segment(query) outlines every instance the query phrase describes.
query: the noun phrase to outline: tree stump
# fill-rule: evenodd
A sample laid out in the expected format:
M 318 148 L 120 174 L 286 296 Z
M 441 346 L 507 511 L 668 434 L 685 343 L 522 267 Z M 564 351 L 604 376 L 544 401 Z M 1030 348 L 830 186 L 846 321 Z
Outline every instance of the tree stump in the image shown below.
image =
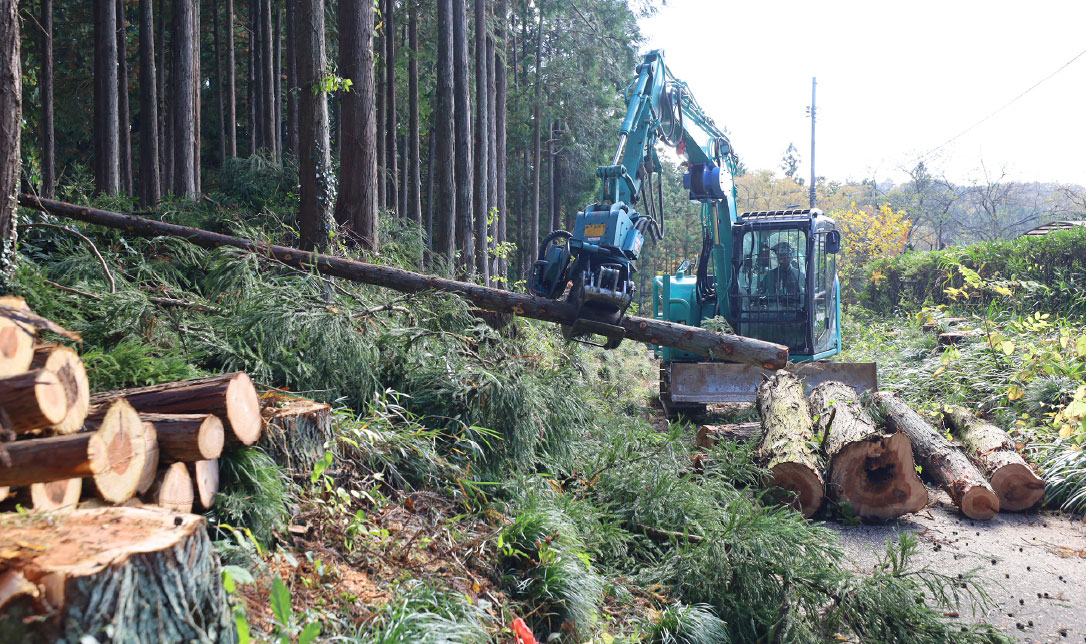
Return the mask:
M 309 473 L 317 461 L 323 457 L 324 445 L 333 438 L 330 405 L 302 398 L 270 393 L 262 398 L 262 414 L 265 424 L 264 432 L 259 444 L 277 463 L 296 473 Z
M 17 433 L 23 433 L 39 429 L 52 427 L 64 420 L 68 410 L 67 395 L 57 375 L 47 369 L 37 369 L 0 379 L 0 405 L 6 413 L 11 424 L 10 429 Z
M 1025 461 L 1017 451 L 1014 443 L 1006 433 L 996 426 L 981 420 L 963 407 L 951 406 L 943 409 L 943 418 L 953 434 L 959 439 L 978 466 L 989 478 L 991 486 L 999 497 L 1002 509 L 1006 511 L 1019 511 L 1031 508 L 1043 498 L 1045 491 L 1045 483 Z
M 221 571 L 201 515 L 178 516 L 136 508 L 114 507 L 92 510 L 78 510 L 53 516 L 52 522 L 13 514 L 0 516 L 0 567 L 14 591 L 7 605 L 0 605 L 0 642 L 49 641 L 79 642 L 86 634 L 101 642 L 235 642 L 234 621 L 221 584 Z
M 160 470 L 144 499 L 147 502 L 169 510 L 173 512 L 185 514 L 192 511 L 194 499 L 193 484 L 189 471 L 184 463 L 173 463 Z
M 822 467 L 809 406 L 802 383 L 795 375 L 782 370 L 763 383 L 757 390 L 757 402 L 763 433 L 758 452 L 771 474 L 769 485 L 787 491 L 787 501 L 806 517 L 812 516 L 821 506 L 824 495 L 824 481 L 821 473 Z
M 0 378 L 16 375 L 26 372 L 29 368 L 34 355 L 35 331 L 32 327 L 8 315 L 6 311 L 0 308 Z M 20 298 L 10 296 L 0 297 L 0 304 L 15 309 L 23 309 L 28 310 L 24 301 Z
M 53 425 L 51 429 L 55 432 L 61 434 L 73 433 L 81 429 L 88 412 L 90 399 L 89 384 L 84 365 L 78 354 L 71 348 L 61 345 L 46 345 L 35 348 L 31 368 L 44 369 L 56 375 L 63 389 L 67 404 L 67 413 L 61 421 Z
M 194 462 L 202 460 L 216 459 L 221 455 L 225 440 L 225 432 L 222 421 L 216 416 L 211 414 L 163 414 L 141 413 L 140 417 L 143 421 L 152 423 L 155 429 L 162 462 Z
M 828 463 L 828 489 L 838 501 L 848 503 L 857 516 L 886 520 L 923 509 L 928 500 L 927 491 L 916 475 L 912 451 L 908 437 L 901 432 L 885 433 L 878 428 L 861 405 L 854 389 L 839 382 L 826 382 L 811 392 L 811 407 L 819 415 L 817 424 L 823 435 L 823 447 Z
M 922 468 L 922 472 L 946 490 L 957 507 L 969 518 L 980 520 L 988 520 L 1000 510 L 1000 501 L 996 493 L 966 455 L 961 446 L 951 443 L 893 392 L 880 392 L 875 396 L 886 415 L 889 428 L 906 433 L 912 443 L 914 455 Z
M 212 414 L 218 416 L 230 433 L 227 437 L 227 443 L 239 443 L 247 446 L 252 445 L 260 438 L 262 422 L 259 397 L 248 375 L 243 372 L 233 373 L 130 389 L 110 391 L 93 395 L 91 416 L 98 414 L 102 405 L 123 397 L 138 411 L 146 413 L 173 414 Z

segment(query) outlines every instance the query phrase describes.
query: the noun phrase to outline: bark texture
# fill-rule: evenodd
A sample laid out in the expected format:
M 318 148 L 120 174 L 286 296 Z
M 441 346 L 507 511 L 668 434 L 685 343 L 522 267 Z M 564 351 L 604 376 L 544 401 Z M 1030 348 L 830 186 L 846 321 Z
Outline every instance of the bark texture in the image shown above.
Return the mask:
M 943 410 L 944 422 L 950 427 L 952 432 L 963 444 L 970 455 L 979 467 L 989 478 L 991 486 L 999 497 L 1002 511 L 1019 511 L 1031 508 L 1043 498 L 1045 491 L 1045 483 L 1025 461 L 1018 452 L 1014 443 L 1006 433 L 994 425 L 984 422 L 962 407 L 952 406 Z
M 489 117 L 488 110 L 488 68 L 486 52 L 486 0 L 474 0 L 475 52 L 475 116 L 473 168 L 473 216 L 475 256 L 476 261 L 475 270 L 485 285 L 489 283 L 488 249 L 487 242 L 489 148 L 488 147 Z
M 460 253 L 459 267 L 463 273 L 473 273 L 475 265 L 473 179 L 472 129 L 467 29 L 465 0 L 452 0 L 454 95 L 455 144 L 456 196 L 456 245 Z
M 106 472 L 110 466 L 107 446 L 96 434 L 88 432 L 64 436 L 18 440 L 4 444 L 8 465 L 0 463 L 0 486 L 27 486 L 37 483 L 46 483 L 74 478 L 83 478 Z
M 273 395 L 262 399 L 262 414 L 265 424 L 265 429 L 258 445 L 278 463 L 293 472 L 301 474 L 311 471 L 316 462 L 323 456 L 325 443 L 333 438 L 330 405 L 310 400 L 280 395 Z
M 222 587 L 220 567 L 201 515 L 176 516 L 145 509 L 121 507 L 58 513 L 49 524 L 31 516 L 7 515 L 0 519 L 0 567 L 17 573 L 34 591 L 19 596 L 0 613 L 0 639 L 7 641 L 78 641 L 81 634 L 112 632 L 111 642 L 235 642 L 234 621 Z M 27 549 L 27 544 L 46 544 L 42 549 Z M 52 619 L 26 619 L 51 614 Z
M 41 151 L 41 170 L 42 178 L 41 195 L 47 198 L 55 198 L 55 160 L 53 56 L 52 0 L 41 0 L 40 14 L 41 32 Z
M 196 91 L 196 60 L 197 52 L 196 35 L 192 29 L 195 18 L 194 0 L 174 0 L 173 32 L 172 43 L 173 63 L 171 75 L 172 96 L 168 106 L 171 110 L 173 159 L 172 189 L 175 195 L 195 199 L 198 195 L 194 141 L 198 140 L 197 118 L 195 108 L 198 98 Z
M 20 374 L 0 379 L 0 406 L 6 414 L 10 424 L 9 429 L 17 433 L 52 427 L 64 420 L 68 410 L 68 405 L 65 390 L 56 374 L 48 370 L 39 368 Z
M 461 295 L 483 309 L 509 312 L 544 321 L 571 324 L 577 317 L 576 307 L 569 303 L 491 288 L 333 256 L 304 252 L 294 248 L 267 244 L 198 229 L 44 199 L 23 193 L 19 202 L 24 206 L 79 220 L 125 230 L 132 234 L 151 237 L 165 235 L 180 237 L 205 248 L 231 246 L 259 253 L 291 266 L 405 292 L 440 290 Z M 634 316 L 624 316 L 620 323 L 628 340 L 673 347 L 706 357 L 761 365 L 768 369 L 781 369 L 787 364 L 788 350 L 784 346 L 750 338 L 716 333 L 700 328 Z
M 332 210 L 334 195 L 334 179 L 332 175 L 329 145 L 329 124 L 327 94 L 314 90 L 327 69 L 324 39 L 325 33 L 323 0 L 298 0 L 296 32 L 298 51 L 297 61 L 300 91 L 300 126 L 299 159 L 300 190 L 299 221 L 301 232 L 301 246 L 305 249 L 323 248 L 327 243 L 332 226 Z
M 158 203 L 161 198 L 162 179 L 160 167 L 158 98 L 156 90 L 157 86 L 157 72 L 154 58 L 155 52 L 153 6 L 152 0 L 140 0 L 139 46 L 140 66 L 140 133 L 139 152 L 140 160 L 139 183 L 139 199 L 142 206 L 149 207 Z
M 398 182 L 399 176 L 397 144 L 398 118 L 395 69 L 396 53 L 396 31 L 395 0 L 383 0 L 384 35 L 382 42 L 384 49 L 383 54 L 385 89 L 383 96 L 386 102 L 385 109 L 385 121 L 382 125 L 384 129 L 385 143 L 384 149 L 386 156 L 385 164 L 386 198 L 388 208 L 397 214 L 401 214 L 398 192 Z
M 815 432 L 808 401 L 801 381 L 794 375 L 781 370 L 760 386 L 757 395 L 757 406 L 760 414 L 763 434 L 759 447 L 759 454 L 770 474 L 769 485 L 784 490 L 787 494 L 785 500 L 806 517 L 812 516 L 821 506 L 824 496 L 825 485 L 822 475 L 822 465 L 815 441 Z
M 456 240 L 457 202 L 455 176 L 455 125 L 453 20 L 453 0 L 437 0 L 437 18 L 438 38 L 436 104 L 434 125 L 435 155 L 436 159 L 434 165 L 437 205 L 434 209 L 437 213 L 433 227 L 432 250 L 435 257 L 443 257 L 448 266 L 452 266 L 455 260 Z
M 911 441 L 915 458 L 922 468 L 922 474 L 930 478 L 946 490 L 957 507 L 969 518 L 979 520 L 988 520 L 1000 510 L 999 498 L 985 479 L 964 453 L 961 447 L 950 442 L 893 392 L 878 392 L 876 399 L 886 415 L 886 423 L 891 429 L 905 433 Z
M 856 391 L 840 382 L 828 382 L 817 387 L 810 396 L 812 410 L 818 415 L 818 427 L 823 436 L 823 450 L 828 462 L 828 490 L 835 499 L 849 504 L 857 516 L 885 520 L 921 510 L 928 502 L 926 489 L 916 475 L 911 445 L 907 436 L 901 432 L 885 433 L 878 428 L 860 403 Z
M 409 83 L 408 90 L 409 111 L 408 142 L 408 167 L 406 171 L 407 187 L 407 198 L 404 207 L 404 215 L 410 218 L 418 225 L 422 226 L 421 171 L 420 154 L 419 85 L 418 58 L 419 54 L 418 31 L 418 17 L 419 9 L 418 2 L 413 2 L 409 11 L 408 32 L 409 53 L 408 70 Z
M 94 39 L 95 43 L 94 62 L 94 170 L 96 189 L 105 194 L 118 194 L 120 187 L 120 165 L 118 131 L 117 54 L 115 30 L 116 26 L 116 5 L 114 0 L 94 0 Z
M 127 42 L 127 24 L 124 0 L 116 0 L 116 27 L 117 57 L 118 128 L 120 183 L 122 191 L 126 194 L 133 195 L 133 173 L 131 143 L 131 124 L 128 85 Z
M 163 463 L 178 462 L 194 462 L 202 460 L 216 459 L 221 455 L 225 441 L 225 432 L 222 421 L 217 416 L 210 414 L 167 414 L 141 413 L 139 418 L 146 423 L 151 423 L 155 431 L 160 458 Z

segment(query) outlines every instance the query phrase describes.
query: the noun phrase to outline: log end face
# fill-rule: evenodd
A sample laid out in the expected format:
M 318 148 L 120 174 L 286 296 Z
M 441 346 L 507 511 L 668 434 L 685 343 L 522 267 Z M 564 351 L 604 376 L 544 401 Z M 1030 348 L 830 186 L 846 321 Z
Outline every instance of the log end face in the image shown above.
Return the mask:
M 963 514 L 972 520 L 989 520 L 999 511 L 1001 506 L 999 498 L 990 488 L 978 486 L 972 486 L 961 495 L 960 508 Z
M 147 446 L 143 422 L 133 407 L 124 400 L 118 400 L 112 404 L 104 417 L 97 434 L 105 444 L 108 468 L 94 477 L 97 488 L 103 499 L 116 504 L 125 502 L 135 494 L 142 476 L 147 454 Z
M 67 411 L 63 419 L 52 428 L 59 434 L 73 433 L 80 430 L 89 411 L 90 401 L 89 383 L 83 362 L 75 351 L 65 345 L 52 348 L 45 362 L 45 368 L 56 374 L 64 391 L 67 404 Z
M 260 437 L 262 426 L 262 421 L 259 396 L 249 376 L 245 372 L 241 372 L 231 380 L 227 390 L 227 422 L 233 437 L 246 446 L 254 445 Z
M 808 518 L 814 515 L 822 505 L 824 494 L 824 483 L 818 472 L 803 464 L 792 462 L 785 462 L 774 466 L 771 470 L 770 486 L 777 488 L 782 491 L 782 501 L 788 504 Z
M 198 434 L 198 447 L 200 454 L 204 460 L 216 459 L 220 457 L 225 443 L 225 431 L 223 423 L 219 417 L 209 414 L 200 427 Z
M 47 423 L 54 425 L 64 420 L 68 412 L 68 400 L 63 386 L 57 375 L 45 368 L 36 372 L 34 388 L 34 395 L 42 417 Z
M 75 478 L 45 483 L 38 483 L 30 485 L 30 495 L 34 509 L 38 510 L 51 511 L 73 509 L 77 506 L 82 492 L 82 479 Z
M 997 470 L 992 476 L 990 481 L 992 488 L 998 493 L 1002 511 L 1023 511 L 1031 508 L 1041 501 L 1045 492 L 1045 482 L 1023 463 L 1012 463 Z
M 927 505 L 929 499 L 926 488 L 917 476 L 910 443 L 906 435 L 899 432 L 873 440 L 863 440 L 848 445 L 835 455 L 830 465 L 830 487 L 838 499 L 849 503 L 857 515 L 867 518 L 887 520 L 918 511 Z

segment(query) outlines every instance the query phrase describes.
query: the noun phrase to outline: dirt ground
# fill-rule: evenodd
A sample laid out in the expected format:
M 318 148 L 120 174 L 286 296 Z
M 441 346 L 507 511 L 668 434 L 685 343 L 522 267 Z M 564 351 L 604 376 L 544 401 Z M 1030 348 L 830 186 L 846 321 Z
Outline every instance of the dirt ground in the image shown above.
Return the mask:
M 974 617 L 966 606 L 961 610 L 961 619 L 992 623 L 1023 643 L 1086 642 L 1086 524 L 1081 520 L 1046 512 L 1000 513 L 988 522 L 970 520 L 959 513 L 945 493 L 928 487 L 932 502 L 924 511 L 884 525 L 870 526 L 845 526 L 837 522 L 827 523 L 839 532 L 846 553 L 858 570 L 869 570 L 885 550 L 886 539 L 906 529 L 919 538 L 921 559 L 944 574 L 955 574 L 979 568 L 996 606 Z

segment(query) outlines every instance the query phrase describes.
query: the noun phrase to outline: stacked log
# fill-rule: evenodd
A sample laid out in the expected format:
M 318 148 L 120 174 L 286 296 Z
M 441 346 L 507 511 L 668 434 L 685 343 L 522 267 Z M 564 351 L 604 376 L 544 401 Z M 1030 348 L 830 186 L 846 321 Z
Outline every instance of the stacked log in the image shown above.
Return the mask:
M 952 500 L 965 516 L 979 520 L 988 520 L 1000 510 L 1000 499 L 984 477 L 970 461 L 961 447 L 950 442 L 893 392 L 879 392 L 875 397 L 886 415 L 887 426 L 908 435 L 913 446 L 915 455 L 922 469 L 922 474 L 931 478 L 948 492 Z
M 828 490 L 838 502 L 849 504 L 856 516 L 886 520 L 921 510 L 928 502 L 927 490 L 916 474 L 912 448 L 908 437 L 902 432 L 885 432 L 877 426 L 861 405 L 855 390 L 841 382 L 827 382 L 813 390 L 810 397 L 812 410 L 818 415 L 818 426 L 823 436 L 823 447 L 828 463 Z
M 991 486 L 999 498 L 1002 510 L 1019 511 L 1031 508 L 1044 497 L 1045 483 L 1022 458 L 1009 436 L 999 428 L 981 420 L 964 408 L 951 405 L 943 410 L 943 420 L 956 438 L 961 441 L 971 458 L 990 480 Z
M 757 406 L 761 416 L 762 439 L 759 445 L 759 453 L 770 473 L 769 485 L 787 492 L 787 501 L 809 519 L 821 506 L 825 488 L 820 457 L 814 434 L 814 425 L 802 383 L 794 374 L 781 370 L 760 386 L 757 393 Z

